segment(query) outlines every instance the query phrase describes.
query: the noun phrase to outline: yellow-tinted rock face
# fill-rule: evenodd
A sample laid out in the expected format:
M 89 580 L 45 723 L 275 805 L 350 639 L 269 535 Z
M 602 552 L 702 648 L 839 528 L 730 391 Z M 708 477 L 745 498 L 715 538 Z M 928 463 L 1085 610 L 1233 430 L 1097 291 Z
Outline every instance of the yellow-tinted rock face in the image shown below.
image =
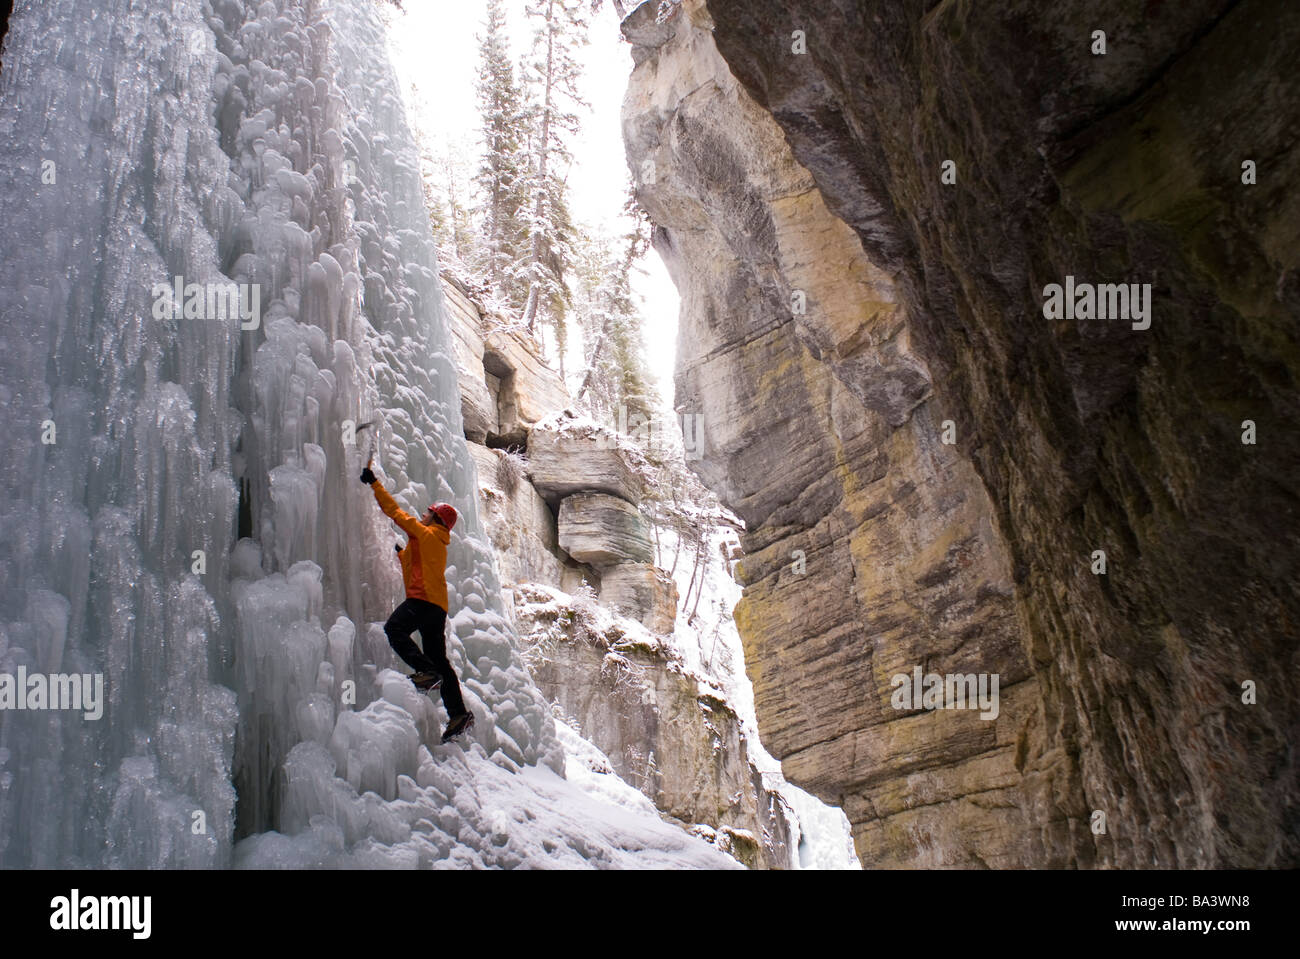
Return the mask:
M 862 861 L 870 866 L 1028 862 L 1011 851 L 1031 844 L 1034 827 L 1023 817 L 1015 744 L 1030 735 L 1034 684 L 1017 637 L 1007 556 L 990 523 L 991 505 L 971 465 L 940 438 L 943 411 L 935 408 L 925 364 L 911 351 L 898 292 L 890 276 L 869 262 L 855 233 L 828 211 L 808 172 L 794 161 L 776 124 L 736 83 L 715 51 L 702 4 L 686 2 L 661 46 L 640 48 L 623 116 L 631 166 L 643 173 L 637 194 L 658 225 L 656 241 L 683 296 L 676 397 L 679 408 L 704 415 L 700 473 L 746 522 L 745 595 L 737 609 L 764 742 L 790 780 L 847 810 Z M 904 710 L 892 707 L 890 677 L 918 666 L 937 673 L 999 673 L 1003 699 L 1018 704 L 985 721 L 972 712 Z M 977 830 L 966 825 L 990 804 L 998 807 Z
M 1300 79 L 1286 58 L 1300 43 L 1300 6 L 1279 0 L 1089 5 L 1043 0 L 991 4 L 836 0 L 685 0 L 666 24 L 652 24 L 658 4 L 645 4 L 626 22 L 636 64 L 625 110 L 625 135 L 640 197 L 660 225 L 655 239 L 683 295 L 677 403 L 706 417 L 700 474 L 747 522 L 746 597 L 739 610 L 764 739 L 792 779 L 845 806 L 866 864 L 1226 867 L 1295 865 L 1299 860 L 1294 647 L 1300 615 L 1298 524 L 1300 233 Z M 929 673 L 1000 673 L 999 715 L 893 709 L 891 678 L 917 665 Z M 1070 277 L 1089 283 L 1151 283 L 1150 327 L 1119 318 L 1055 320 L 1043 314 L 1044 288 Z M 1105 21 L 1111 51 L 1095 57 L 1088 38 Z M 804 31 L 806 54 L 791 50 L 792 30 Z

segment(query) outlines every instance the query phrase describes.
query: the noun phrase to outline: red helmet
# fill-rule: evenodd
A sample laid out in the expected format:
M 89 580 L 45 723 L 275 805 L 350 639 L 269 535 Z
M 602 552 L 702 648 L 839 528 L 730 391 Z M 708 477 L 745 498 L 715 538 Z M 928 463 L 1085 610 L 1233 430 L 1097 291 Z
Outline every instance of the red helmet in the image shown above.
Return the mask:
M 446 526 L 450 531 L 454 526 L 458 518 L 458 514 L 453 506 L 447 503 L 437 503 L 430 506 L 430 508 L 435 514 Z

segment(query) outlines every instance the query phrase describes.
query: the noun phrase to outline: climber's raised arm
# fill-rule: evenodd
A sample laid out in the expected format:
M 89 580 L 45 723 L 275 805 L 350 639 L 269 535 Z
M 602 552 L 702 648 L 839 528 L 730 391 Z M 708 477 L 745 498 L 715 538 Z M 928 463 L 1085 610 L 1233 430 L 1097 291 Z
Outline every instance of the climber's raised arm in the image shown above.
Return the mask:
M 391 495 L 368 467 L 361 473 L 361 481 L 370 485 L 381 510 L 388 516 L 405 532 L 411 536 L 427 535 L 428 531 L 427 527 L 416 518 L 402 509 Z

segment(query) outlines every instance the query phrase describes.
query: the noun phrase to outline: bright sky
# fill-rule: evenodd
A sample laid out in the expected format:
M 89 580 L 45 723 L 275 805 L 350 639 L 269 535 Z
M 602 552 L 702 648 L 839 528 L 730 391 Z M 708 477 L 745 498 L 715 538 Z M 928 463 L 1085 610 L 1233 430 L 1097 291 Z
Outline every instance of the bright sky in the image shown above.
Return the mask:
M 404 13 L 391 17 L 390 40 L 395 64 L 405 88 L 415 87 L 418 95 L 411 118 L 439 155 L 447 148 L 476 160 L 480 150 L 475 85 L 477 77 L 478 37 L 483 31 L 485 0 L 406 0 Z M 623 232 L 622 213 L 628 173 L 621 133 L 620 108 L 632 66 L 630 48 L 622 39 L 612 4 L 606 3 L 599 14 L 591 17 L 590 44 L 579 53 L 585 69 L 583 94 L 593 110 L 582 118 L 582 134 L 573 147 L 575 166 L 569 176 L 572 210 L 578 221 L 606 233 Z M 642 299 L 647 357 L 664 399 L 671 408 L 673 397 L 672 379 L 679 305 L 678 295 L 658 255 L 652 251 L 641 263 L 647 274 L 634 273 L 633 286 Z M 531 45 L 532 25 L 526 22 L 522 0 L 507 5 L 515 61 Z M 580 354 L 568 363 L 573 369 L 582 362 Z

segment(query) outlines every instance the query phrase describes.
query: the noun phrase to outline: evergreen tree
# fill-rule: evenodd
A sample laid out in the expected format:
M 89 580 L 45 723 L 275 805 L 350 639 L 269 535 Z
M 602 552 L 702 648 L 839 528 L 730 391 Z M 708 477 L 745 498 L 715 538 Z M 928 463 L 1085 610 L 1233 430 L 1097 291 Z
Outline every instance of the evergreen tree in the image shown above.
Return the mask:
M 624 211 L 633 219 L 633 228 L 614 245 L 590 240 L 583 249 L 580 302 L 577 311 L 584 336 L 586 366 L 582 380 L 575 394 L 575 403 L 584 405 L 594 417 L 613 424 L 617 422 L 619 406 L 624 407 L 626 420 L 638 415 L 650 419 L 658 403 L 653 389 L 644 350 L 641 314 L 635 302 L 631 284 L 632 271 L 649 246 L 649 219 L 630 197 Z
M 443 245 L 463 262 L 472 262 L 477 258 L 479 246 L 469 211 L 467 193 L 470 180 L 466 150 L 448 146 L 440 159 L 438 166 L 446 186 L 446 195 Z
M 467 151 L 464 144 L 438 144 L 421 124 L 417 123 L 411 128 L 419 150 L 421 182 L 431 228 L 441 258 L 448 255 L 467 263 L 476 256 L 478 245 L 465 197 L 470 176 L 466 159 Z M 408 95 L 414 117 L 428 115 L 427 98 L 417 85 L 410 84 Z
M 419 136 L 423 188 L 432 231 L 441 257 L 448 255 L 468 265 L 480 259 L 480 246 L 467 204 L 466 195 L 470 178 L 464 147 L 444 146 L 437 154 L 425 136 Z
M 573 161 L 568 144 L 579 128 L 578 108 L 587 107 L 579 92 L 581 71 L 576 59 L 576 51 L 587 42 L 587 25 L 581 0 L 531 0 L 526 7 L 527 15 L 537 21 L 530 72 L 540 94 L 535 119 L 532 154 L 532 185 L 533 207 L 529 228 L 529 254 L 527 263 L 528 295 L 521 322 L 533 333 L 539 313 L 544 312 L 555 327 L 562 357 L 564 345 L 564 315 L 569 297 L 564 275 L 572 256 L 573 232 L 565 199 L 565 181 L 561 175 Z
M 612 0 L 612 5 L 620 21 L 626 18 L 628 12 L 627 5 L 621 0 Z M 593 13 L 597 13 L 603 8 L 603 0 L 592 0 L 591 6 Z
M 475 182 L 480 192 L 483 245 L 482 266 L 494 291 L 514 309 L 520 309 L 527 293 L 527 278 L 521 274 L 529 254 L 527 212 L 529 201 L 529 176 L 526 144 L 528 119 L 523 88 L 516 80 L 509 54 L 504 0 L 488 0 L 485 31 L 479 38 L 480 66 L 477 93 L 482 125 L 483 153 Z

